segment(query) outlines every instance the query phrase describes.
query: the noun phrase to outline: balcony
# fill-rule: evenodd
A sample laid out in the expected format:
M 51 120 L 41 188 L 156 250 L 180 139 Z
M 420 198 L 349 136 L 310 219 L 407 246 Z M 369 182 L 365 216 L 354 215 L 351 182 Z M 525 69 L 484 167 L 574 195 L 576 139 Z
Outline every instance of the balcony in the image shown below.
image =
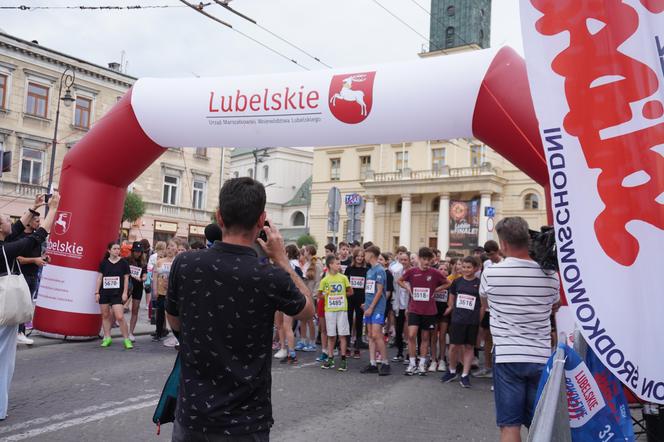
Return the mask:
M 44 186 L 29 184 L 28 183 L 0 181 L 0 194 L 5 197 L 19 198 L 23 197 L 33 199 L 39 194 L 46 193 L 46 187 Z
M 191 223 L 207 225 L 211 219 L 211 212 L 204 210 L 194 209 L 182 206 L 176 206 L 146 201 L 145 203 L 146 209 L 146 215 L 155 216 L 163 216 L 167 218 L 173 218 L 185 220 Z
M 407 168 L 397 172 L 375 173 L 372 171 L 367 171 L 365 182 L 391 182 L 409 180 L 431 180 L 445 178 L 480 177 L 483 176 L 500 175 L 499 170 L 492 167 L 490 163 L 485 163 L 479 167 L 450 168 L 444 165 L 442 168 L 433 170 L 425 170 L 413 171 Z

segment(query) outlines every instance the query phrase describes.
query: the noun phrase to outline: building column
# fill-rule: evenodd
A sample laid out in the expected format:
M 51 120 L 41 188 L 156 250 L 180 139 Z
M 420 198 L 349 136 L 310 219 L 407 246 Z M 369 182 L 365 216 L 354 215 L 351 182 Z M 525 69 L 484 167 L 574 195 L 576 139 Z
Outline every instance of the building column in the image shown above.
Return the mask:
M 438 232 L 437 247 L 443 255 L 449 250 L 449 228 L 450 224 L 449 213 L 450 197 L 449 193 L 444 193 L 440 195 L 438 225 Z
M 480 211 L 479 221 L 478 242 L 478 246 L 482 247 L 488 239 L 487 221 L 487 217 L 485 215 L 485 208 L 491 206 L 491 192 L 485 192 L 481 192 Z
M 411 248 L 411 194 L 402 195 L 401 217 L 400 228 L 400 245 L 405 246 L 409 251 Z
M 366 196 L 365 203 L 364 221 L 363 236 L 363 241 L 366 242 L 370 241 L 373 242 L 374 240 L 374 215 L 375 197 L 371 196 Z
M 496 235 L 495 230 L 495 224 L 503 217 L 502 212 L 503 196 L 500 192 L 492 196 L 492 204 L 496 211 L 496 215 L 494 219 L 494 231 L 488 233 L 488 240 L 494 240 L 498 241 L 497 233 Z

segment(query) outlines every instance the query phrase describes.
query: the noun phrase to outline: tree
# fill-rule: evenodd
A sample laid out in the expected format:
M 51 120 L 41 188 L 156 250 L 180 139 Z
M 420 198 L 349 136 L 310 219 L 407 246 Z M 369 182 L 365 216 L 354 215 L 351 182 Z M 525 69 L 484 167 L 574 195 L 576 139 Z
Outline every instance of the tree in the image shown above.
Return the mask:
M 128 192 L 124 204 L 124 209 L 122 219 L 122 223 L 128 220 L 131 224 L 144 215 L 145 211 L 145 204 L 141 196 L 133 192 Z M 120 229 L 122 233 L 122 224 Z M 123 239 L 121 232 L 121 240 Z
M 303 234 L 298 238 L 296 242 L 299 248 L 309 244 L 314 245 L 317 249 L 317 243 L 314 237 L 308 234 Z

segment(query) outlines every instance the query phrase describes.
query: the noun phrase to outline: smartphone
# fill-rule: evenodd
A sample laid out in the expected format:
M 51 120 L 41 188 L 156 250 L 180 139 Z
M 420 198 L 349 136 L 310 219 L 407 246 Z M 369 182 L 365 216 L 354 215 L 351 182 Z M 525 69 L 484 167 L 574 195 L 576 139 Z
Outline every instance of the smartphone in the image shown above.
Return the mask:
M 47 203 L 48 203 L 50 199 L 52 196 L 52 194 L 50 193 L 48 193 L 44 195 L 45 199 L 44 197 L 44 202 Z
M 267 235 L 264 230 L 261 230 L 259 233 L 259 238 L 260 238 L 265 242 L 267 242 Z M 264 226 L 269 227 L 271 226 L 267 220 L 264 222 Z
M 265 252 L 258 242 L 256 241 L 254 244 L 254 249 L 257 253 L 258 257 L 262 260 L 267 260 L 267 256 Z M 264 230 L 261 230 L 258 235 L 258 238 L 262 239 L 265 243 L 268 240 L 267 235 Z M 270 226 L 269 222 L 266 220 L 264 224 L 264 226 Z

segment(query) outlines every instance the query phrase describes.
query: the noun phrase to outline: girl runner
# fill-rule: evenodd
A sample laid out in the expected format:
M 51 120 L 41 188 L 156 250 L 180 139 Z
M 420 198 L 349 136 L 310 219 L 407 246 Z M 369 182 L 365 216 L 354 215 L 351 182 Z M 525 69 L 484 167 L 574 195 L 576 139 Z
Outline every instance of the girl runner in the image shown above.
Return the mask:
M 355 342 L 353 358 L 360 359 L 360 347 L 362 342 L 363 324 L 364 312 L 361 306 L 365 301 L 365 285 L 366 275 L 368 268 L 366 263 L 364 250 L 358 247 L 353 252 L 353 263 L 346 269 L 345 274 L 349 279 L 354 294 L 348 299 L 349 303 L 348 313 L 349 325 L 352 329 L 354 324 L 355 334 Z
M 133 345 L 129 337 L 127 325 L 124 319 L 124 311 L 123 304 L 127 301 L 130 270 L 129 265 L 126 260 L 120 257 L 120 244 L 113 242 L 108 244 L 108 249 L 104 258 L 100 265 L 97 281 L 96 300 L 100 305 L 102 314 L 104 337 L 100 346 L 105 348 L 111 345 L 112 341 L 111 334 L 111 329 L 113 317 L 118 324 L 124 339 L 123 341 L 125 349 L 132 349 Z
M 302 250 L 301 259 L 301 267 L 304 274 L 305 283 L 312 294 L 317 293 L 323 271 L 323 267 L 316 256 L 317 250 L 315 246 L 311 245 L 305 245 Z M 316 339 L 316 333 L 313 318 L 305 321 L 300 321 L 300 334 L 301 340 L 296 347 L 296 350 L 308 352 L 316 352 L 316 347 L 315 343 Z
M 131 296 L 131 316 L 129 330 L 129 339 L 133 342 L 135 342 L 134 332 L 138 318 L 141 299 L 142 299 L 144 284 L 147 278 L 147 265 L 145 261 L 145 254 L 141 242 L 135 241 L 132 246 L 131 254 L 127 260 L 130 268 Z
M 156 333 L 152 341 L 159 341 L 168 334 L 164 331 L 165 319 L 165 298 L 168 286 L 168 278 L 170 273 L 171 265 L 177 252 L 178 245 L 173 240 L 169 240 L 167 244 L 165 256 L 157 261 L 154 271 L 156 286 L 156 305 L 157 309 L 156 326 Z

